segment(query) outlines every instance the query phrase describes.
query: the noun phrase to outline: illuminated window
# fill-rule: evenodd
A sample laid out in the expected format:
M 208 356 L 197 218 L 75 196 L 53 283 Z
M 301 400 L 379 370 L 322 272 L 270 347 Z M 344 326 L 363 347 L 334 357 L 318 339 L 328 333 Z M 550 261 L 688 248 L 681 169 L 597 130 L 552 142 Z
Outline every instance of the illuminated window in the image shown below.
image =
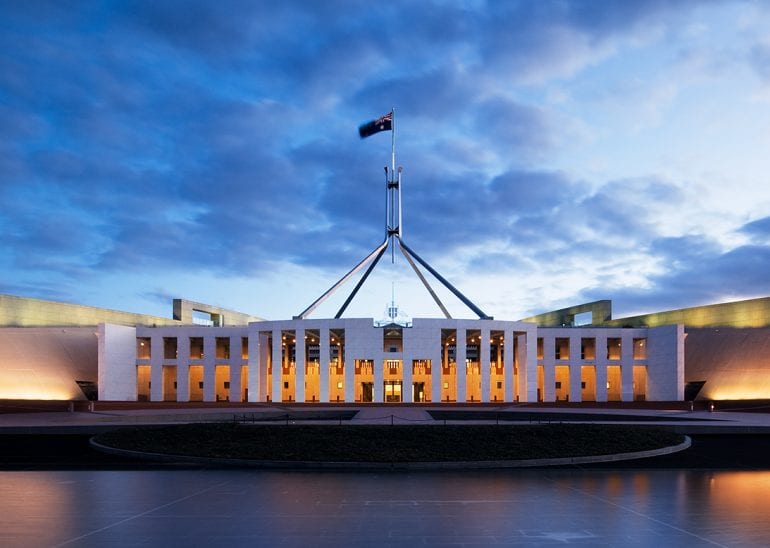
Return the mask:
M 555 338 L 555 359 L 569 359 L 569 338 Z
M 616 360 L 621 359 L 621 338 L 607 338 L 607 359 Z
M 634 338 L 633 341 L 633 358 L 636 360 L 643 359 L 647 359 L 647 346 L 646 339 L 642 338 Z
M 177 337 L 163 337 L 164 349 L 164 359 L 170 360 L 177 359 Z
M 190 345 L 189 354 L 190 359 L 202 359 L 204 350 L 203 345 L 203 337 L 191 337 L 189 340 Z
M 136 338 L 137 344 L 137 359 L 150 359 L 151 355 L 151 338 L 147 337 Z

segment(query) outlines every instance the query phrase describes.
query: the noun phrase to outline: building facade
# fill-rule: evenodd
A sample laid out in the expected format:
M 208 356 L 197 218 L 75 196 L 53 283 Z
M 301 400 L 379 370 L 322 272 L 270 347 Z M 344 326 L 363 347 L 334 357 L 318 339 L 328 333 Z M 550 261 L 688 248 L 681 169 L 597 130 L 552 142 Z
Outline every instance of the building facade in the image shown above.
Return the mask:
M 399 403 L 514 402 L 680 400 L 684 384 L 684 332 L 681 325 L 646 328 L 540 328 L 535 323 L 491 320 L 416 319 L 408 326 L 393 324 L 378 327 L 371 318 L 357 319 L 302 319 L 256 322 L 237 327 L 162 326 L 155 327 L 100 324 L 98 331 L 99 400 L 142 401 L 202 401 L 362 403 Z
M 165 318 L 0 294 L 0 400 L 83 400 L 87 399 L 169 401 L 340 401 L 509 402 L 602 401 L 741 400 L 770 398 L 770 297 L 613 319 L 610 300 L 583 304 L 518 321 L 418 319 L 409 327 L 378 328 L 371 319 L 261 321 L 249 315 L 180 299 L 174 301 L 173 317 Z M 489 350 L 477 345 L 489 339 Z M 311 340 L 304 348 L 295 341 Z

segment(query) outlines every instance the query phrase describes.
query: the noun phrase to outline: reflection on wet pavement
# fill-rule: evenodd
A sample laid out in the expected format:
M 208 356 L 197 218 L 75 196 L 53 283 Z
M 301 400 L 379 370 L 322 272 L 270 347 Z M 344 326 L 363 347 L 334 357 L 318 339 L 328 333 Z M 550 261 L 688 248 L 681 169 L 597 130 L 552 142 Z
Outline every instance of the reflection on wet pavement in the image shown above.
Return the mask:
M 763 545 L 770 535 L 770 471 L 609 470 L 550 470 L 430 473 L 343 473 L 222 470 L 148 470 L 140 471 L 58 471 L 0 472 L 0 546 L 194 546 L 324 546 L 507 545 L 548 546 L 564 544 L 634 546 L 667 545 L 708 546 Z

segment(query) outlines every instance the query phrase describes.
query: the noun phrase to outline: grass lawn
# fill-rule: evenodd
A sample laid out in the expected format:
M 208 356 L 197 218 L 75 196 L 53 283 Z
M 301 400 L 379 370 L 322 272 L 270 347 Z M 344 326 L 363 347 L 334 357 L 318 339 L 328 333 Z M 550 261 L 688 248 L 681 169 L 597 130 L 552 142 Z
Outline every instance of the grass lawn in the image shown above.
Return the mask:
M 486 461 L 570 457 L 620 453 L 650 450 L 678 444 L 684 440 L 683 435 L 660 429 L 643 426 L 585 424 L 497 425 L 401 425 L 391 426 L 369 425 L 260 425 L 226 423 L 177 425 L 162 427 L 138 427 L 121 429 L 98 435 L 95 441 L 107 446 L 145 452 L 219 458 L 288 461 L 336 462 L 381 462 L 386 463 L 409 462 Z

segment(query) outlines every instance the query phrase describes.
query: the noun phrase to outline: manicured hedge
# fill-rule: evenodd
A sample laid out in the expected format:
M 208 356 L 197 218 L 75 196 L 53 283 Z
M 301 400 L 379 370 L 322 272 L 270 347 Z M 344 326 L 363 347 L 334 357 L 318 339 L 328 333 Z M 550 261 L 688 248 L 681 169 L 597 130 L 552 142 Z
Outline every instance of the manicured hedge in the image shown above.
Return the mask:
M 621 453 L 648 450 L 679 444 L 684 436 L 665 430 L 642 426 L 582 424 L 502 425 L 400 425 L 391 426 L 369 425 L 250 425 L 222 423 L 218 424 L 191 424 L 160 427 L 139 427 L 122 429 L 98 435 L 95 441 L 108 446 L 146 452 L 207 457 L 289 461 L 338 462 L 417 462 L 484 461 L 569 457 Z

